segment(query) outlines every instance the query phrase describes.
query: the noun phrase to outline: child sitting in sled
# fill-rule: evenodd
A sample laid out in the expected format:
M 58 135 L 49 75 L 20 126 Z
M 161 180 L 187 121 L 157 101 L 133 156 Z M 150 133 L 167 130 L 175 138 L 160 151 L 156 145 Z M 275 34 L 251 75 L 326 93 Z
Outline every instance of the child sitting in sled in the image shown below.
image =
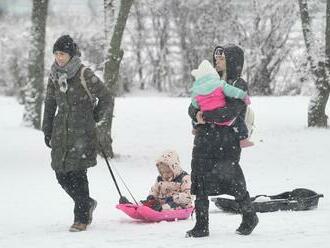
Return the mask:
M 154 185 L 152 186 L 146 201 L 141 201 L 143 205 L 147 206 L 157 211 L 168 210 L 183 209 L 192 207 L 192 198 L 190 193 L 191 181 L 190 175 L 181 168 L 178 154 L 174 151 L 166 151 L 157 159 L 156 164 L 159 174 Z

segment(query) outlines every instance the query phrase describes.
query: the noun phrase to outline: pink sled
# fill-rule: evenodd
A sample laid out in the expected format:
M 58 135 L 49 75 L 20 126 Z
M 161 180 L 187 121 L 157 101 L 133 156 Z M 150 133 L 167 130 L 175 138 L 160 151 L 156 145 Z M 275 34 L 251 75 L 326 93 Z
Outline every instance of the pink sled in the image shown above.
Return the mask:
M 191 214 L 193 210 L 193 208 L 182 209 L 174 210 L 165 210 L 160 212 L 143 205 L 129 204 L 119 204 L 115 207 L 125 213 L 127 215 L 134 219 L 150 222 L 171 221 L 188 219 Z

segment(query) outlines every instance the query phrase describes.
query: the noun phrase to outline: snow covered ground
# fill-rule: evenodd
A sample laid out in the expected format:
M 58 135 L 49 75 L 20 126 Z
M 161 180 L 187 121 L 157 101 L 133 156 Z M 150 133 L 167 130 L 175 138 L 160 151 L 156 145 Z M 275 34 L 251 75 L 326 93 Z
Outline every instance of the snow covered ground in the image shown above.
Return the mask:
M 330 169 L 330 129 L 306 128 L 306 116 L 308 97 L 279 97 L 253 98 L 253 107 L 255 111 L 257 128 L 254 135 L 255 146 L 243 150 L 241 164 L 246 176 L 248 187 L 252 196 L 260 193 L 274 194 L 300 187 L 309 188 L 326 196 L 320 200 L 318 209 L 304 212 L 279 212 L 259 214 L 260 223 L 253 233 L 245 237 L 234 233 L 240 222 L 240 216 L 221 212 L 211 203 L 210 212 L 210 237 L 199 239 L 184 239 L 185 231 L 191 228 L 195 221 L 191 219 L 170 223 L 164 222 L 151 224 L 141 223 L 132 220 L 114 208 L 119 199 L 104 162 L 100 157 L 98 166 L 89 170 L 90 191 L 92 196 L 98 200 L 93 223 L 86 232 L 72 233 L 67 231 L 72 221 L 72 202 L 57 183 L 53 172 L 50 167 L 50 150 L 44 146 L 42 132 L 26 128 L 21 126 L 22 107 L 11 98 L 0 97 L 0 221 L 0 248 L 70 248 L 135 247 L 151 248 L 160 247 L 250 247 L 257 248 L 300 247 L 329 247 L 330 239 L 330 185 L 329 181 Z M 117 98 L 113 131 L 115 152 L 119 155 L 111 163 L 126 181 L 137 199 L 144 198 L 156 177 L 155 159 L 165 149 L 176 149 L 180 155 L 183 168 L 189 171 L 193 136 L 187 112 L 188 98 L 150 97 Z M 329 107 L 326 113 L 330 114 Z

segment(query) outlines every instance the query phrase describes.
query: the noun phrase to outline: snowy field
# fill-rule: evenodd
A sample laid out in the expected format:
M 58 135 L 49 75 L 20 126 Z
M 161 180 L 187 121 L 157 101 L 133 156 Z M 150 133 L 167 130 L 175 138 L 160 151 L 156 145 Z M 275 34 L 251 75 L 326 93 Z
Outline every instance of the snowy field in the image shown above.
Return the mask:
M 241 164 L 246 176 L 249 191 L 252 196 L 258 194 L 276 194 L 299 187 L 308 188 L 324 194 L 325 198 L 321 198 L 317 210 L 302 212 L 279 212 L 259 214 L 260 223 L 250 236 L 240 236 L 234 233 L 240 222 L 240 216 L 221 212 L 211 202 L 210 213 L 210 237 L 199 239 L 184 239 L 185 231 L 193 227 L 195 221 L 191 219 L 176 222 L 140 223 L 130 219 L 114 207 L 119 198 L 103 160 L 99 157 L 98 166 L 89 170 L 89 177 L 91 196 L 98 200 L 93 222 L 86 232 L 72 233 L 67 231 L 72 222 L 72 202 L 56 182 L 55 176 L 50 167 L 50 150 L 43 144 L 43 134 L 39 131 L 22 127 L 21 120 L 23 107 L 19 105 L 11 98 L 0 97 L 0 194 L 1 198 L 0 211 L 0 248 L 80 248 L 141 247 L 146 248 L 167 247 L 251 247 L 255 248 L 308 247 L 328 248 L 330 241 L 330 130 L 306 128 L 308 97 L 279 97 L 253 98 L 252 105 L 255 111 L 257 127 L 253 139 L 257 145 L 243 150 Z M 189 99 L 185 98 L 151 97 L 131 97 L 116 99 L 115 116 L 113 129 L 114 147 L 118 157 L 110 162 L 126 181 L 138 200 L 145 197 L 157 174 L 154 161 L 164 149 L 176 149 L 181 157 L 182 167 L 189 172 L 193 137 L 187 111 Z M 123 188 L 124 195 L 129 196 Z M 330 116 L 329 106 L 327 112 Z

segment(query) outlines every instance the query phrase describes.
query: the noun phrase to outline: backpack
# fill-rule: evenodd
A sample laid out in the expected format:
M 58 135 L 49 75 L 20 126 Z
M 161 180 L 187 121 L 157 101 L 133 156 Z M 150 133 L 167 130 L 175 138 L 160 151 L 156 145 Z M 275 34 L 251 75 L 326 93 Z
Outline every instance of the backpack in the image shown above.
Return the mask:
M 104 153 L 106 157 L 110 157 L 112 158 L 114 156 L 111 145 L 112 141 L 111 136 L 106 133 L 99 128 L 97 128 L 97 139 L 99 143 L 98 149 L 98 153 L 102 155 L 103 157 Z M 83 75 L 87 67 L 83 66 L 81 70 L 80 79 L 82 85 L 90 99 L 91 103 L 93 107 L 93 115 L 95 122 L 99 122 L 100 120 L 97 110 L 98 98 L 93 96 L 87 86 L 87 84 L 84 75 Z M 105 143 L 102 148 L 101 146 L 101 141 L 102 140 L 107 143 Z
M 90 99 L 91 103 L 93 107 L 94 110 L 97 105 L 98 99 L 92 96 L 92 95 L 89 89 L 88 89 L 86 81 L 84 75 L 83 75 L 85 71 L 88 68 L 84 66 L 83 66 L 81 70 L 80 80 L 82 85 Z
M 254 122 L 255 119 L 255 115 L 253 110 L 249 104 L 246 109 L 245 115 L 245 119 L 244 120 L 248 130 L 248 138 L 250 138 L 252 134 L 255 127 Z M 236 87 L 236 85 L 235 85 L 238 80 L 235 80 L 232 85 Z
M 99 122 L 100 120 L 98 114 L 96 110 L 96 108 L 98 104 L 98 98 L 93 96 L 87 86 L 87 84 L 84 75 L 83 75 L 85 70 L 88 68 L 84 66 L 81 70 L 80 80 L 82 85 L 90 99 L 91 105 L 92 103 L 93 110 L 93 114 L 95 122 Z
M 245 120 L 244 120 L 246 124 L 248 131 L 248 137 L 250 138 L 254 130 L 255 126 L 254 124 L 255 116 L 253 109 L 249 106 L 247 106 L 245 116 Z

